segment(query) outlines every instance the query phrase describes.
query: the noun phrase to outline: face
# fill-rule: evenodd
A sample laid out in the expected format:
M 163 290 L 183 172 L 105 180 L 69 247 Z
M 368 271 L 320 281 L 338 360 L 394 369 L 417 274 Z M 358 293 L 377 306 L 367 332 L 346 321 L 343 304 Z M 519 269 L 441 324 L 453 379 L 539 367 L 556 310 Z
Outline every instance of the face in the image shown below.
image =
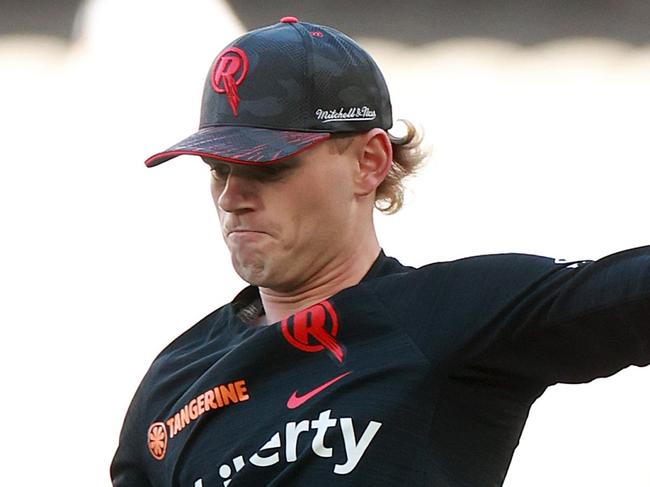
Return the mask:
M 355 198 L 353 184 L 355 161 L 350 151 L 339 152 L 332 141 L 326 141 L 294 158 L 265 167 L 226 163 L 216 160 L 204 159 L 211 167 L 211 191 L 217 210 L 224 240 L 230 252 L 233 265 L 240 277 L 253 285 L 286 292 L 297 289 L 309 281 L 350 245 L 354 245 L 355 217 Z

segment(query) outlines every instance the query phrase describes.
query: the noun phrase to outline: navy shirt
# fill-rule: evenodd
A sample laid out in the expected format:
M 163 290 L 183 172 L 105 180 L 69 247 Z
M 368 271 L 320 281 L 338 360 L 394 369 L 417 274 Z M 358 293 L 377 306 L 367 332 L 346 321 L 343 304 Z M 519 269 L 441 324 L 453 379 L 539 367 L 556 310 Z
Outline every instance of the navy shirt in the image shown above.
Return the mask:
M 501 486 L 533 401 L 550 385 L 559 382 L 577 383 L 612 374 L 627 366 L 650 364 L 650 247 L 640 247 L 593 261 L 559 263 L 546 257 L 518 254 L 487 255 L 411 268 L 381 254 L 361 282 L 276 324 L 256 327 L 245 320 L 260 302 L 256 287 L 246 288 L 236 299 L 205 317 L 161 352 L 142 381 L 127 413 L 111 472 L 114 487 L 341 486 L 399 486 L 472 487 Z

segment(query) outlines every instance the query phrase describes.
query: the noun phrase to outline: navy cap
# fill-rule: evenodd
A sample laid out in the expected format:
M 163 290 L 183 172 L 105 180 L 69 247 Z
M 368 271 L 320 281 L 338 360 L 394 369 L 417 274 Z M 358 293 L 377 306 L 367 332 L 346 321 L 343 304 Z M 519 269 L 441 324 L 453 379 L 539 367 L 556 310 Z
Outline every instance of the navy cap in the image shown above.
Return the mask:
M 252 31 L 237 39 L 221 51 L 211 66 L 204 87 L 199 130 L 170 148 L 147 159 L 144 164 L 151 167 L 182 154 L 196 155 L 244 164 L 265 165 L 291 157 L 329 138 L 332 133 L 363 132 L 377 127 L 387 130 L 392 126 L 391 104 L 386 83 L 378 67 L 370 55 L 348 36 L 330 27 L 298 21 L 295 17 L 285 17 L 279 23 Z

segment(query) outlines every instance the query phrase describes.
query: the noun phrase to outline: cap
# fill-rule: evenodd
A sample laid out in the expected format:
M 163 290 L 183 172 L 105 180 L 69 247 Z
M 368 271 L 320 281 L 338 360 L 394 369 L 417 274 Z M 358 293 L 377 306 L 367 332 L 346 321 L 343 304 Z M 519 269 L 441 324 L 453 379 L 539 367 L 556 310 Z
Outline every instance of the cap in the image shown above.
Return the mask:
M 222 50 L 211 65 L 204 87 L 199 130 L 170 148 L 148 158 L 145 163 L 149 168 L 182 154 L 197 155 L 242 164 L 265 165 L 291 157 L 327 139 L 334 133 L 362 132 L 378 127 L 387 130 L 393 125 L 389 94 L 383 75 L 370 55 L 348 36 L 330 27 L 299 21 L 294 17 L 284 17 L 279 23 L 246 33 Z

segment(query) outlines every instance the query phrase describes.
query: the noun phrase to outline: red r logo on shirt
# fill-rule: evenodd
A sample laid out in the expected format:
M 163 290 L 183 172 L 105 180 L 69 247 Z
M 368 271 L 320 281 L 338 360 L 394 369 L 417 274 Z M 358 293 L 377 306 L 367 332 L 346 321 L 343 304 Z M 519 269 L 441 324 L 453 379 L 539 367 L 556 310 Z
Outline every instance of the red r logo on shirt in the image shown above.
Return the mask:
M 330 302 L 326 300 L 299 312 L 281 321 L 281 330 L 286 340 L 292 345 L 300 350 L 313 353 L 327 350 L 338 362 L 343 363 L 344 351 L 335 338 L 338 332 L 338 318 L 335 311 Z

